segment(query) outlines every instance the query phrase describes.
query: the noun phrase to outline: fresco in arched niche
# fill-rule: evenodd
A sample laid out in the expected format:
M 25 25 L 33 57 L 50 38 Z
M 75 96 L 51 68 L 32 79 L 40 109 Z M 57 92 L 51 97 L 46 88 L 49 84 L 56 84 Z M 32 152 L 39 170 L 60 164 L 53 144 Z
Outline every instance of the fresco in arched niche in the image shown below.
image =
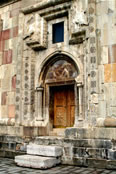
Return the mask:
M 70 62 L 69 62 L 65 60 L 59 60 L 57 61 L 50 66 L 47 72 L 45 80 L 64 80 L 73 79 L 77 77 L 78 73 L 75 66 Z

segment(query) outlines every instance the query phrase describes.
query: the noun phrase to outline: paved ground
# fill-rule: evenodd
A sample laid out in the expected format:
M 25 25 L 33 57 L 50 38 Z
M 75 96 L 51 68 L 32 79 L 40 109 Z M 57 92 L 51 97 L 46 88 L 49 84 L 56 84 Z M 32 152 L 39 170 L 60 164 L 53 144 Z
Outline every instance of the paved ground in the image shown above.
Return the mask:
M 27 168 L 19 167 L 15 165 L 13 160 L 11 159 L 4 158 L 0 158 L 0 174 L 116 174 L 116 171 L 112 170 L 95 169 L 89 168 L 83 168 L 72 166 L 61 165 L 47 170 L 38 170 Z

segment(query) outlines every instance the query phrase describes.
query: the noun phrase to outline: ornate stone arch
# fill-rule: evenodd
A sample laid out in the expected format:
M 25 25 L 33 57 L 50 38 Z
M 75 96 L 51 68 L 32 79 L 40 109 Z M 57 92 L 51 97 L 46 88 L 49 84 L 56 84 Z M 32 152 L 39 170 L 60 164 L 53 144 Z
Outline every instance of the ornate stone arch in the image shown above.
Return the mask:
M 81 96 L 82 92 L 83 78 L 83 66 L 80 60 L 79 59 L 74 57 L 70 54 L 66 52 L 64 52 L 58 51 L 53 53 L 44 59 L 39 70 L 39 76 L 38 81 L 39 85 L 37 92 L 38 90 L 38 102 L 39 100 L 38 108 L 40 108 L 40 110 L 38 116 L 39 116 L 38 120 L 49 120 L 49 110 L 48 105 L 49 107 L 50 90 L 50 86 L 59 82 L 63 85 L 64 81 L 65 82 L 69 84 L 72 80 L 75 87 L 75 103 L 77 100 L 77 95 L 80 96 Z M 82 99 L 79 99 L 79 103 L 80 111 L 76 111 L 75 118 L 75 120 L 82 119 Z M 74 125 L 77 125 L 77 121 L 76 121 Z M 77 92 L 77 88 L 78 90 L 78 95 Z M 43 102 L 43 106 L 41 105 Z M 41 109 L 42 107 L 43 109 L 43 110 Z
M 64 79 L 63 77 L 62 80 L 67 80 L 67 81 L 72 79 L 76 81 L 77 84 L 83 84 L 83 66 L 81 62 L 78 58 L 76 58 L 69 53 L 65 52 L 57 52 L 59 51 L 55 52 L 50 55 L 42 62 L 41 67 L 38 74 L 39 78 L 38 77 L 39 82 L 39 86 L 43 86 L 44 81 L 45 83 L 45 79 L 46 75 L 47 77 L 51 74 L 48 75 L 47 71 L 53 71 L 57 70 L 56 71 L 54 75 L 53 74 L 51 78 L 54 76 L 55 78 L 55 74 L 58 75 L 57 73 L 59 73 L 60 75 L 60 71 L 61 71 L 61 75 L 64 75 Z M 59 76 L 59 79 L 56 76 L 57 80 L 60 80 L 61 80 Z M 59 63 L 59 67 L 58 65 Z M 72 64 L 72 68 L 71 67 Z M 72 71 L 70 70 L 72 69 Z M 67 70 L 67 74 L 66 72 Z M 62 69 L 62 72 L 61 70 Z M 55 82 L 55 79 L 54 80 Z

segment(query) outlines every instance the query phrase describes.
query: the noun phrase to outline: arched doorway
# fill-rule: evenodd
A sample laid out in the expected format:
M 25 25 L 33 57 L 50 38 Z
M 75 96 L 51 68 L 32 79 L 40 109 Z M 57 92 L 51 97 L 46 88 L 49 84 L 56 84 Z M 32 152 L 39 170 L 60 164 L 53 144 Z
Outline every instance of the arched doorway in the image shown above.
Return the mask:
M 48 60 L 44 66 L 41 77 L 42 83 L 44 90 L 44 97 L 43 95 L 44 101 L 44 108 L 47 108 L 47 111 L 45 111 L 49 116 L 49 123 L 51 128 L 63 128 L 70 127 L 74 126 L 75 114 L 79 111 L 79 107 L 78 88 L 77 88 L 75 80 L 79 74 L 79 72 L 78 68 L 75 63 L 71 58 L 66 55 L 60 54 L 58 54 Z

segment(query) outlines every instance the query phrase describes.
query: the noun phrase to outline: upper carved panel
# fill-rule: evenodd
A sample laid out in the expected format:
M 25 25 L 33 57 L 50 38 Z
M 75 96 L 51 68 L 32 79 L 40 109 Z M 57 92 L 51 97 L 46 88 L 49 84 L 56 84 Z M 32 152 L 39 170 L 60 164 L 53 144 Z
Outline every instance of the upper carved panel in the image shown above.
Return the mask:
M 48 21 L 63 17 L 67 17 L 67 18 L 69 22 L 67 26 L 67 31 L 69 31 L 69 44 L 80 44 L 85 38 L 86 33 L 85 31 L 86 29 L 84 28 L 88 25 L 87 21 L 86 8 L 86 4 L 87 0 L 81 1 L 83 0 L 45 0 L 43 1 L 39 1 L 39 3 L 33 5 L 22 9 L 22 11 L 25 15 L 25 27 L 24 25 L 25 30 L 24 39 L 29 46 L 34 49 L 38 49 L 38 50 L 47 48 L 48 40 L 47 41 L 48 35 Z
M 86 4 L 83 2 L 79 0 L 74 0 L 72 4 L 70 12 L 71 18 L 71 32 L 74 33 L 75 33 L 81 30 L 81 27 L 88 24 L 87 20 L 86 9 Z
M 51 81 L 51 80 L 53 81 L 62 80 L 60 81 L 65 80 L 73 79 L 77 77 L 78 73 L 75 67 L 72 63 L 65 60 L 59 60 L 57 61 L 49 67 L 49 69 L 46 75 L 46 79 L 47 81 Z
M 46 48 L 47 44 L 47 25 L 45 20 L 40 17 L 37 13 L 33 13 L 35 14 L 30 14 L 25 17 L 25 23 L 24 36 L 24 40 L 26 40 L 27 45 L 31 46 L 34 49 L 42 49 Z

